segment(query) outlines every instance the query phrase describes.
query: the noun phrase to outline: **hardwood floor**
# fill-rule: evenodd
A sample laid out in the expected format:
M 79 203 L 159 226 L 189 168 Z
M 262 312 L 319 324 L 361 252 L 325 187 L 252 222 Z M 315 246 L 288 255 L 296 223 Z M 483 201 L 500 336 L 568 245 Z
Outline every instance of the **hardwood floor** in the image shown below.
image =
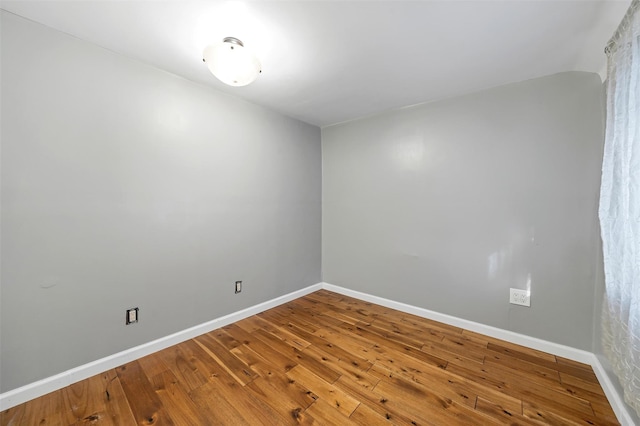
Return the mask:
M 590 366 L 457 328 L 322 290 L 59 390 L 1 413 L 0 425 L 140 424 L 213 425 L 307 424 L 332 425 L 360 424 L 437 425 L 480 425 L 503 424 L 540 425 L 612 425 L 618 423 Z

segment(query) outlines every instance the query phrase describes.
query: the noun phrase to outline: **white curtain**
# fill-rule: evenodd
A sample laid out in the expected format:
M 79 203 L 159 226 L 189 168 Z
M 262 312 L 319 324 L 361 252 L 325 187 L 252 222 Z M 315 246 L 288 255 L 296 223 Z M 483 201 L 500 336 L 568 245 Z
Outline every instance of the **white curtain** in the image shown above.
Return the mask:
M 605 149 L 603 163 L 599 213 L 602 233 L 606 286 L 602 325 L 604 351 L 623 387 L 625 400 L 640 416 L 640 0 L 633 0 L 629 9 L 616 33 L 606 48 L 608 60 L 607 110 Z

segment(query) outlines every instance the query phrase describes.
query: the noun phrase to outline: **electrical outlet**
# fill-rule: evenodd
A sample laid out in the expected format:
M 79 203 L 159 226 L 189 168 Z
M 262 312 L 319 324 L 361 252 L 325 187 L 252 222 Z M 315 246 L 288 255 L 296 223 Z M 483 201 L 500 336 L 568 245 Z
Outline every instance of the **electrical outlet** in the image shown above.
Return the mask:
M 138 311 L 139 313 L 139 308 L 135 307 L 137 308 L 127 309 L 126 312 L 126 325 L 132 324 L 133 323 L 137 323 L 139 318 Z
M 510 298 L 509 303 L 519 305 L 530 307 L 530 295 L 528 291 L 519 289 L 510 288 Z
M 241 292 L 242 290 L 242 281 L 236 281 L 235 284 L 235 292 L 236 294 Z

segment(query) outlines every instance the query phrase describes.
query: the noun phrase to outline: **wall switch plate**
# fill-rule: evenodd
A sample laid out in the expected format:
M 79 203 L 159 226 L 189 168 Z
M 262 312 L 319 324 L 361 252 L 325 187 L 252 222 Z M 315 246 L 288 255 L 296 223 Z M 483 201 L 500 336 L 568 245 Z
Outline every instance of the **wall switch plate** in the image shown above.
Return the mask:
M 137 308 L 127 309 L 126 314 L 126 325 L 128 325 L 133 323 L 137 323 L 139 318 L 138 314 L 139 308 L 135 307 Z
M 235 292 L 236 294 L 241 292 L 242 290 L 242 281 L 236 281 L 235 284 Z
M 519 305 L 530 307 L 530 293 L 526 290 L 510 288 L 510 298 L 509 303 Z

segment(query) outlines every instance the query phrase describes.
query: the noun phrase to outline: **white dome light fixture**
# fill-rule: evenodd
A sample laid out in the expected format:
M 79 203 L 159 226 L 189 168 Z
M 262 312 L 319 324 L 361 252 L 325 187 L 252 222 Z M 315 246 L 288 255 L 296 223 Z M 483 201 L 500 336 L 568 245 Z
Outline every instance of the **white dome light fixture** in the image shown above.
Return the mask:
M 232 37 L 225 37 L 222 42 L 215 43 L 206 47 L 203 53 L 203 60 L 207 65 L 210 71 L 221 81 L 226 84 L 233 86 L 244 86 L 249 84 L 254 81 L 261 72 L 261 64 L 257 57 L 248 49 L 243 44 L 239 39 Z

